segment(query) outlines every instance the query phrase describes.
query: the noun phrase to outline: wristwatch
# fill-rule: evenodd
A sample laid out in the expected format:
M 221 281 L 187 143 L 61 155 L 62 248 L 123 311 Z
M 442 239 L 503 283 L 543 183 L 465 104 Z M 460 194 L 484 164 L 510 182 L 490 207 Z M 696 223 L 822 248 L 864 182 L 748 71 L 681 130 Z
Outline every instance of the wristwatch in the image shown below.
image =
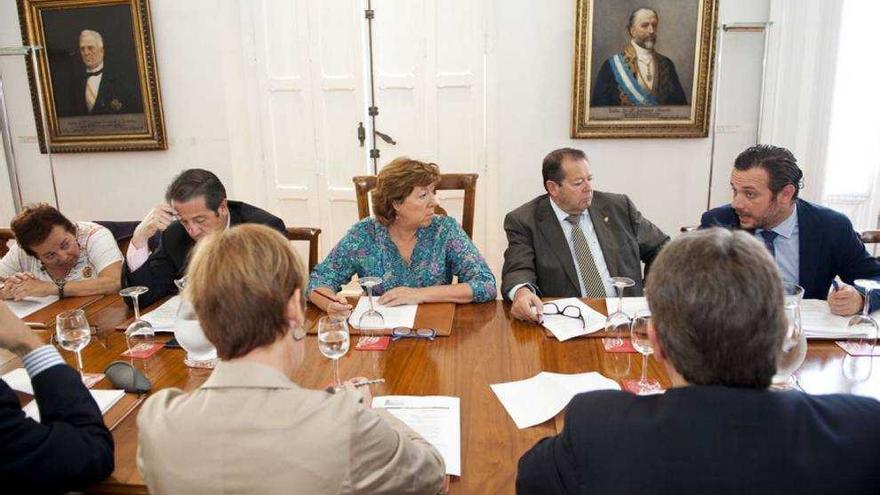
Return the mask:
M 59 299 L 65 298 L 64 297 L 64 287 L 66 283 L 66 279 L 61 279 L 63 280 L 58 280 L 54 281 L 58 289 L 58 295 Z

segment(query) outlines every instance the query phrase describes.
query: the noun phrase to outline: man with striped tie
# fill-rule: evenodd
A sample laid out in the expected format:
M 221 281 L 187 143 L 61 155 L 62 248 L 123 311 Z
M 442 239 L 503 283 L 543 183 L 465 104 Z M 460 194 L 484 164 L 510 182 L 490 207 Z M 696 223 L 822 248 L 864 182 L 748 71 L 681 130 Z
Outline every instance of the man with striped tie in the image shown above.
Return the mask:
M 543 160 L 542 172 L 546 194 L 539 196 L 509 213 L 505 218 L 504 225 L 508 240 L 502 273 L 502 295 L 513 303 L 511 313 L 515 318 L 539 322 L 543 316 L 540 296 L 555 297 L 592 297 L 601 298 L 614 295 L 610 277 L 621 276 L 631 278 L 636 283 L 625 295 L 641 295 L 643 286 L 641 263 L 645 263 L 647 269 L 669 237 L 648 220 L 644 218 L 626 195 L 595 191 L 592 185 L 593 176 L 586 156 L 583 151 L 571 148 L 562 148 L 549 153 Z

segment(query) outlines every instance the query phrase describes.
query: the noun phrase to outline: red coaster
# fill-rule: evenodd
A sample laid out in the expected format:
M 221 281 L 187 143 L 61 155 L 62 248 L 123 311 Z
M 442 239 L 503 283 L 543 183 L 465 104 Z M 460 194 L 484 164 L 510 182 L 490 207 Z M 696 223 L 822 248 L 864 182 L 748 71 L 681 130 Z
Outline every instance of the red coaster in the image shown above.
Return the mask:
M 612 345 L 615 339 L 603 338 L 602 340 L 604 348 L 606 352 L 617 353 L 638 353 L 633 347 L 630 339 L 622 339 L 621 344 L 616 346 Z
M 640 394 L 639 385 L 639 379 L 628 379 L 623 381 L 623 389 L 627 391 L 635 394 L 644 395 L 650 395 L 661 394 L 665 392 L 665 389 L 662 388 L 657 380 L 649 379 L 648 382 L 653 386 L 652 391 L 644 392 Z
M 361 336 L 358 340 L 355 346 L 355 350 L 368 351 L 382 351 L 386 350 L 390 343 L 390 336 L 372 336 L 374 337 Z
M 163 344 L 155 343 L 140 343 L 122 353 L 121 356 L 139 359 L 147 359 L 163 348 Z
M 102 380 L 106 376 L 102 373 L 84 373 L 82 377 L 83 384 L 88 388 L 92 388 L 96 384 Z
M 855 357 L 870 356 L 880 356 L 880 345 L 863 344 L 859 344 L 859 342 L 851 341 L 836 341 L 835 343 L 848 354 Z

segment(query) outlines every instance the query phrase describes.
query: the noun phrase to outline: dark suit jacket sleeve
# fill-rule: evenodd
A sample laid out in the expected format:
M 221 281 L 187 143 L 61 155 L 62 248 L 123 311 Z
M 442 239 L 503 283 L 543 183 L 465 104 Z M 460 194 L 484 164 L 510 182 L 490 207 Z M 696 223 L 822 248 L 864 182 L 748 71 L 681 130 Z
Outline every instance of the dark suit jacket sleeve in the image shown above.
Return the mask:
M 837 274 L 846 283 L 852 285 L 856 279 L 869 279 L 880 280 L 880 261 L 868 253 L 858 234 L 853 228 L 848 218 L 842 217 L 836 226 L 837 230 L 831 237 L 836 245 L 832 252 L 836 254 L 834 261 Z M 870 307 L 876 309 L 880 300 L 880 294 L 876 291 L 871 294 Z
M 517 212 L 512 212 L 505 215 L 504 226 L 508 242 L 508 246 L 504 254 L 504 261 L 502 271 L 502 295 L 505 300 L 509 300 L 508 295 L 509 291 L 518 284 L 527 283 L 537 288 L 537 280 L 535 260 L 534 241 L 532 233 L 515 214 Z
M 582 493 L 584 487 L 579 474 L 582 469 L 579 465 L 573 441 L 578 437 L 574 430 L 579 422 L 577 413 L 572 412 L 578 408 L 574 399 L 566 412 L 565 426 L 562 433 L 554 437 L 543 438 L 519 459 L 516 483 L 516 494 L 521 495 L 533 494 L 537 495 L 552 494 Z
M 636 235 L 639 247 L 640 260 L 645 263 L 645 273 L 646 277 L 651 264 L 662 248 L 670 239 L 666 234 L 655 225 L 647 219 L 643 217 L 634 204 L 627 195 L 626 199 L 630 222 Z
M 114 468 L 113 440 L 103 421 L 101 412 L 75 371 L 65 365 L 56 365 L 38 374 L 32 381 L 42 423 L 38 423 L 24 416 L 16 393 L 0 379 L 0 477 L 6 487 L 16 486 L 24 493 L 58 492 L 82 489 L 109 476 Z

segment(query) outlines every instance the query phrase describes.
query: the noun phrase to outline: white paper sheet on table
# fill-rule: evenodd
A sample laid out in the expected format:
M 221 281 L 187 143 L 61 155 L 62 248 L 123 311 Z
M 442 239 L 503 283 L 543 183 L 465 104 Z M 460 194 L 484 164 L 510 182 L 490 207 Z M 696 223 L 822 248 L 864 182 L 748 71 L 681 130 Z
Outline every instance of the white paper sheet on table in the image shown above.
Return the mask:
M 562 411 L 576 394 L 596 390 L 621 390 L 618 383 L 596 372 L 573 374 L 563 374 L 543 372 L 524 380 L 490 385 L 490 386 L 518 428 L 522 429 L 542 423 L 552 418 Z
M 164 303 L 150 312 L 142 315 L 142 319 L 150 323 L 153 327 L 154 331 L 161 332 L 173 332 L 176 317 L 181 301 L 180 296 L 176 295 L 169 299 Z
M 18 368 L 2 376 L 2 379 L 13 389 L 30 395 L 34 395 L 33 387 L 29 376 L 24 368 Z M 122 390 L 88 390 L 98 405 L 102 414 L 106 414 L 126 393 Z M 36 400 L 31 400 L 23 409 L 26 415 L 38 422 L 40 421 L 38 405 Z
M 649 308 L 647 301 L 645 297 L 624 297 L 622 303 L 622 311 L 630 317 L 634 317 L 637 312 L 643 310 L 648 310 Z M 617 311 L 618 302 L 618 298 L 606 298 L 606 304 L 609 314 L 613 312 Z
M 586 323 L 586 327 L 584 327 L 579 319 L 573 318 L 561 315 L 544 315 L 542 325 L 546 328 L 560 341 L 564 341 L 575 337 L 590 334 L 605 328 L 605 316 L 589 307 L 577 298 L 567 298 L 552 301 L 561 311 L 567 306 L 571 305 L 579 307 Z
M 802 301 L 800 306 L 802 326 L 808 339 L 835 339 L 851 337 L 862 337 L 868 335 L 856 333 L 848 328 L 848 323 L 851 318 L 850 316 L 840 316 L 832 314 L 827 301 L 815 299 L 807 299 Z M 880 312 L 873 312 L 874 319 L 880 317 Z
M 418 305 L 385 306 L 378 303 L 378 298 L 374 297 L 373 301 L 374 309 L 382 314 L 384 319 L 386 328 L 405 327 L 411 328 L 413 327 Z M 369 298 L 365 296 L 360 298 L 349 319 L 349 323 L 355 328 L 359 328 L 359 321 L 362 314 L 369 310 Z
M 39 297 L 28 297 L 20 301 L 6 301 L 7 305 L 18 318 L 23 318 L 51 304 L 59 299 L 55 294 L 51 296 Z
M 461 476 L 460 443 L 460 401 L 458 397 L 438 396 L 380 396 L 373 399 L 372 407 L 386 410 L 406 424 L 429 442 L 440 452 L 446 466 L 446 474 Z

